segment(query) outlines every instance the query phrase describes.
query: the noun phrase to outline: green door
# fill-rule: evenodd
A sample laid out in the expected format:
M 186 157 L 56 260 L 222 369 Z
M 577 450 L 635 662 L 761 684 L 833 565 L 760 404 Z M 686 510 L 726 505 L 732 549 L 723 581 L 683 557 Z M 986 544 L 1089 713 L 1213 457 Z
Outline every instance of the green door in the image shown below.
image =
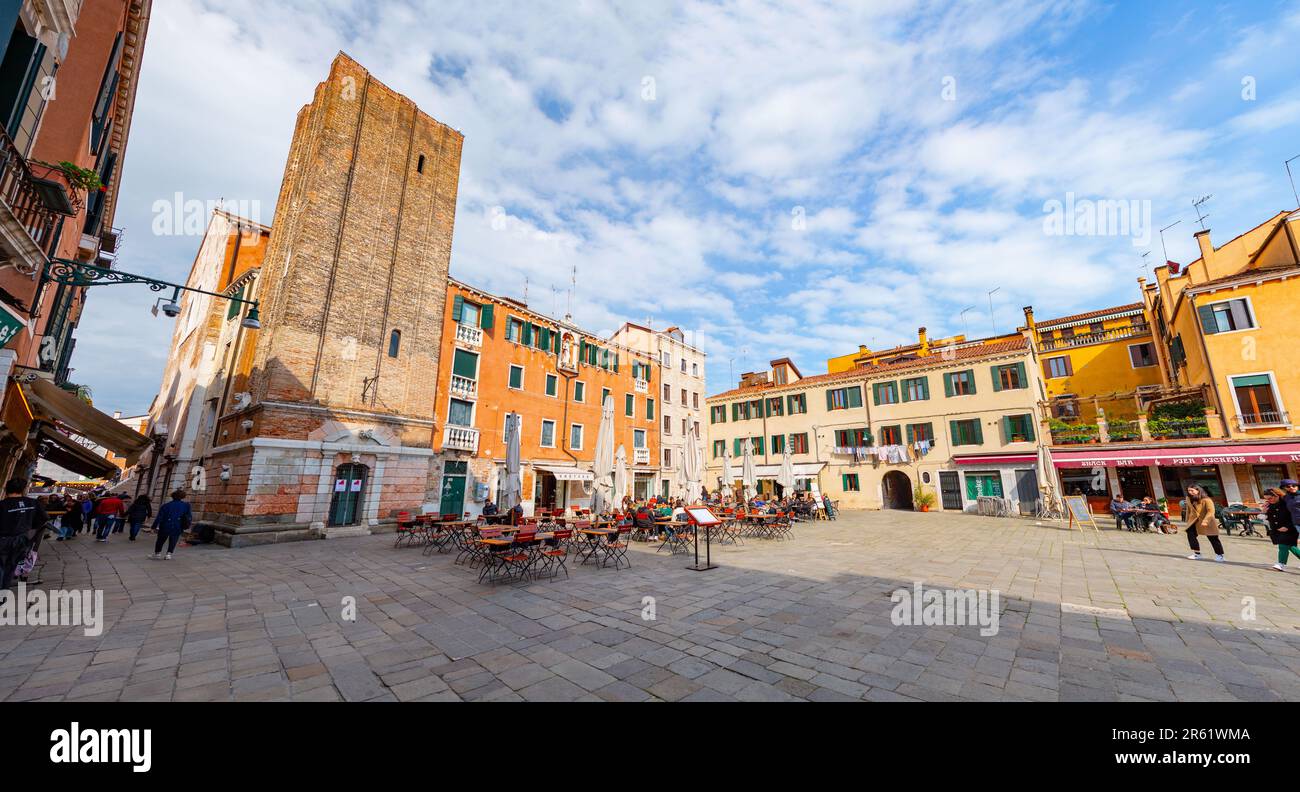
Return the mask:
M 337 468 L 335 475 L 335 485 L 330 509 L 329 524 L 337 526 L 353 525 L 359 521 L 359 513 L 367 477 L 367 467 L 359 464 L 346 464 Z
M 464 499 L 467 469 L 467 463 L 463 461 L 449 461 L 445 463 L 440 500 L 440 514 L 446 515 L 453 514 L 459 518 L 463 512 Z

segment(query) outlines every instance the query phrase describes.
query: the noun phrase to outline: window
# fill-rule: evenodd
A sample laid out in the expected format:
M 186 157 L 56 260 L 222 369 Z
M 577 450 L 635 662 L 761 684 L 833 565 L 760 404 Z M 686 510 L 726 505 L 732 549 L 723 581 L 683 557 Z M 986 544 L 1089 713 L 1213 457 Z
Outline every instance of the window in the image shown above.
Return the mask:
M 1047 358 L 1044 362 L 1045 371 L 1048 378 L 1062 378 L 1071 376 L 1073 372 L 1070 358 L 1066 356 Z
M 966 445 L 982 445 L 983 441 L 981 422 L 977 419 L 959 420 L 950 421 L 951 444 L 955 446 Z
M 1108 477 L 1104 475 L 1097 475 L 1090 469 L 1071 469 L 1063 468 L 1058 471 L 1061 479 L 1061 490 L 1064 495 L 1080 495 L 1101 497 L 1109 495 L 1109 488 Z M 1176 492 L 1171 491 L 1166 483 L 1166 495 L 1182 495 L 1181 489 Z
M 770 439 L 772 454 L 783 454 L 784 452 L 786 439 L 784 435 L 772 435 Z
M 663 386 L 663 399 L 666 404 L 671 402 L 671 388 L 669 384 L 665 383 Z
M 895 404 L 899 402 L 898 385 L 896 381 L 872 384 L 874 404 L 879 405 L 884 405 Z
M 425 160 L 425 154 L 419 154 L 417 162 L 417 173 L 423 174 L 424 170 Z
M 1132 368 L 1154 367 L 1157 363 L 1154 351 L 1154 345 L 1150 342 L 1128 346 Z
M 664 414 L 662 419 L 663 433 L 666 435 L 671 435 L 671 418 L 669 414 Z
M 933 427 L 931 423 L 923 423 L 921 424 L 909 424 L 906 428 L 906 442 L 910 444 L 918 442 L 927 441 L 933 442 L 934 438 Z
M 693 429 L 697 437 L 702 437 L 700 430 L 700 425 L 699 421 L 693 421 Z
M 453 317 L 454 319 L 462 324 L 472 327 L 478 326 L 480 322 L 480 306 L 474 303 L 462 300 L 459 318 Z
M 1078 403 L 1075 394 L 1062 394 L 1052 400 L 1050 407 L 1053 417 L 1063 419 L 1075 419 L 1079 417 Z
M 699 408 L 699 396 L 698 392 L 692 392 L 692 408 L 698 410 Z
M 583 432 L 584 428 L 582 424 L 572 424 L 570 434 L 570 450 L 582 450 L 583 446 Z
M 547 373 L 545 380 L 545 393 L 547 396 L 556 397 L 558 392 L 558 378 L 556 375 Z
M 897 425 L 880 427 L 879 432 L 880 432 L 879 439 L 881 445 L 901 445 L 902 439 L 901 427 Z
M 967 472 L 966 477 L 966 495 L 969 500 L 976 500 L 979 496 L 1003 498 L 1003 491 L 1000 474 L 996 472 Z
M 662 366 L 667 367 L 671 366 L 671 359 L 669 351 L 662 351 L 661 354 L 661 360 Z
M 803 414 L 807 412 L 806 395 L 802 393 L 798 394 L 792 394 L 786 397 L 787 401 L 787 414 L 792 415 Z
M 574 381 L 574 401 L 581 403 L 585 402 L 585 382 L 581 381 Z
M 458 399 L 450 399 L 447 423 L 454 426 L 469 427 L 473 426 L 473 403 Z
M 1286 423 L 1288 418 L 1279 405 L 1271 373 L 1230 377 L 1232 390 L 1240 421 L 1243 426 L 1250 426 Z
M 555 448 L 555 430 L 556 422 L 553 420 L 542 420 L 541 426 L 540 446 L 546 448 Z
M 846 492 L 855 492 L 860 491 L 859 480 L 858 474 L 842 474 L 842 490 Z
M 843 448 L 856 448 L 867 447 L 871 444 L 868 441 L 869 432 L 865 427 L 845 430 L 836 430 L 835 435 L 836 447 Z
M 471 380 L 477 380 L 477 371 L 478 355 L 461 349 L 455 349 L 453 357 L 453 375 L 465 378 Z
M 651 398 L 646 398 L 646 414 L 645 416 L 646 420 L 654 420 L 655 416 L 655 401 Z
M 522 366 L 515 365 L 511 365 L 509 371 L 509 377 L 508 384 L 509 388 L 519 390 L 523 389 L 523 384 L 524 370 Z
M 698 363 L 692 363 L 692 376 L 699 376 L 699 370 Z
M 783 416 L 784 400 L 780 397 L 766 399 L 766 412 L 767 416 Z
M 687 361 L 684 357 L 681 360 L 681 367 L 680 369 L 682 373 L 687 373 Z
M 688 406 L 687 394 L 687 390 L 683 387 L 680 392 L 681 394 L 681 405 L 684 407 Z
M 634 449 L 646 449 L 646 430 L 642 429 L 634 429 L 633 431 Z
M 685 437 L 687 434 L 687 421 L 684 417 L 681 421 L 682 436 Z
M 716 440 L 713 444 L 713 458 L 721 458 L 725 453 L 725 441 L 721 440 Z
M 672 463 L 671 456 L 671 449 L 667 448 L 663 448 L 663 465 L 667 468 L 671 468 Z
M 860 386 L 848 387 L 826 391 L 828 411 L 862 407 L 862 395 Z
M 928 377 L 920 377 L 902 380 L 901 384 L 902 394 L 902 400 L 905 402 L 929 400 Z
M 1002 420 L 1004 443 L 1034 442 L 1035 438 L 1033 415 L 1028 414 L 1005 416 Z
M 1249 329 L 1256 327 L 1248 300 L 1239 298 L 1200 306 L 1197 310 L 1205 333 L 1214 334 Z
M 719 405 L 710 407 L 710 423 L 722 423 L 726 422 L 726 412 L 725 405 Z
M 1254 465 L 1253 470 L 1255 479 L 1258 489 L 1261 493 L 1267 489 L 1280 487 L 1280 481 L 1289 478 L 1286 465 Z
M 610 396 L 611 394 L 610 388 L 601 388 L 601 396 L 600 405 L 602 409 L 606 401 Z
M 945 395 L 949 397 L 955 396 L 972 395 L 976 393 L 973 370 L 964 370 L 966 371 L 944 373 Z
M 804 454 L 808 453 L 808 437 L 806 433 L 800 433 L 796 434 L 791 434 L 789 437 L 792 454 Z
M 762 436 L 750 438 L 752 448 L 755 455 L 764 455 L 764 448 L 765 442 Z
M 786 367 L 783 365 L 773 369 L 773 378 L 775 383 L 779 385 L 787 384 L 788 379 L 787 376 Z
M 1024 363 L 1012 364 L 992 367 L 992 376 L 995 391 L 1022 389 L 1028 388 L 1028 383 Z
M 516 343 L 521 343 L 524 325 L 523 320 L 512 317 L 507 321 L 506 332 L 506 340 Z
M 625 394 L 625 413 L 626 417 L 634 417 L 635 413 L 635 397 L 631 394 Z

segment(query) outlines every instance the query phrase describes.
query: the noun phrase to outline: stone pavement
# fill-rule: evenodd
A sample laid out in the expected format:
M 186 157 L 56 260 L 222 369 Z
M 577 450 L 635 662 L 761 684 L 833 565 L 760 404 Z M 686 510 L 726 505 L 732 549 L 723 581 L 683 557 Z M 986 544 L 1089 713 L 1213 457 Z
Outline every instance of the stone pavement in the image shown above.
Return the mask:
M 97 545 L 86 538 L 45 546 L 42 588 L 103 588 L 108 624 L 100 637 L 85 637 L 80 627 L 0 626 L 0 701 L 39 700 L 905 700 L 1300 700 L 1300 574 L 1270 571 L 1274 548 L 1264 539 L 1225 538 L 1230 563 L 1188 562 L 1185 537 L 1107 532 L 1095 537 L 1032 521 L 930 513 L 848 512 L 838 522 L 797 525 L 794 539 L 715 548 L 716 571 L 689 572 L 686 558 L 634 544 L 631 570 L 581 568 L 571 559 L 572 579 L 490 587 L 447 555 L 424 556 L 417 548 L 393 549 L 391 534 L 230 550 L 214 547 L 180 548 L 173 562 L 149 560 L 153 539 Z M 918 581 L 932 587 L 999 590 L 1001 615 L 997 635 L 982 637 L 978 626 L 895 626 L 890 592 Z M 356 597 L 356 621 L 341 617 L 344 597 Z M 654 597 L 655 620 L 643 619 L 644 597 Z

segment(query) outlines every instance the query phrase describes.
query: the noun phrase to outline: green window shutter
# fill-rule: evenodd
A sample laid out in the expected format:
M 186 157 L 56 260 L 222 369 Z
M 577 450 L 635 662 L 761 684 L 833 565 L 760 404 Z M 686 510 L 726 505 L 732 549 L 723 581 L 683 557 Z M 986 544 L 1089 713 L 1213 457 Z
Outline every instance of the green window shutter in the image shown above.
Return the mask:
M 795 414 L 794 398 L 792 394 L 786 397 L 787 407 L 787 414 L 791 415 Z
M 737 438 L 733 440 L 733 457 L 739 457 L 742 455 L 741 438 Z
M 944 388 L 946 397 L 952 397 L 954 394 L 953 377 L 955 376 L 951 373 L 945 373 L 943 376 Z
M 929 400 L 930 396 L 928 386 L 928 377 L 926 377 L 921 379 L 921 398 L 925 400 Z
M 229 320 L 238 315 L 242 305 L 242 303 L 231 300 L 229 303 L 226 319 Z M 246 286 L 241 286 L 239 290 L 234 296 L 238 298 L 242 299 L 244 295 Z
M 979 487 L 977 478 L 968 474 L 966 477 L 966 495 L 968 500 L 977 500 L 980 495 Z
M 1025 364 L 1022 361 L 1015 364 L 1017 372 L 1018 380 L 1021 384 L 1020 388 L 1028 388 L 1029 386 Z
M 914 426 L 910 424 L 906 426 L 906 443 L 910 445 L 915 442 L 914 437 Z
M 1034 424 L 1034 416 L 1031 414 L 1027 414 L 1024 423 L 1027 441 L 1034 442 L 1036 439 Z
M 646 403 L 646 420 L 654 420 L 655 416 L 655 401 L 651 398 L 647 398 Z
M 910 394 L 909 380 L 903 380 L 900 384 L 900 402 L 906 403 L 911 401 Z
M 458 348 L 454 351 L 453 369 L 453 373 L 459 376 L 465 377 L 469 379 L 476 379 L 477 375 L 477 369 L 478 355 Z
M 1013 430 L 1012 424 L 1010 416 L 1004 416 L 1001 420 L 1002 424 L 1003 438 L 1003 442 L 1007 443 L 1011 442 Z
M 735 421 L 739 421 L 739 403 L 733 403 L 731 406 L 732 420 Z
M 999 374 L 1000 366 L 991 366 L 991 372 L 993 383 L 994 392 L 998 392 L 1003 389 Z
M 951 442 L 953 446 L 962 445 L 958 421 L 952 420 L 950 423 L 950 432 Z
M 634 396 L 631 394 L 625 394 L 625 413 L 627 417 L 632 417 L 634 414 Z
M 1212 306 L 1200 306 L 1197 310 L 1204 332 L 1208 334 L 1214 334 L 1219 332 L 1218 323 Z
M 862 393 L 861 386 L 855 386 L 847 390 L 847 403 L 850 408 L 857 408 L 862 407 Z
M 842 491 L 848 491 L 848 474 L 841 474 L 841 480 L 842 478 L 841 487 Z
M 881 404 L 881 383 L 876 383 L 872 385 L 873 399 L 873 403 L 878 406 Z
M 616 353 L 613 359 L 613 372 L 618 374 L 619 368 L 619 357 Z
M 462 295 L 458 294 L 454 296 L 452 316 L 453 321 L 460 323 L 463 311 L 464 299 Z
M 934 440 L 934 434 L 933 427 L 932 423 L 927 423 L 922 425 L 926 428 L 926 437 L 932 441 Z
M 833 390 L 827 390 L 826 393 L 827 410 L 829 411 L 833 409 Z
M 976 384 L 974 374 L 974 369 L 963 372 L 967 375 L 969 382 L 970 394 L 973 395 L 976 393 Z
M 540 331 L 539 348 L 543 350 L 549 350 L 551 346 L 551 335 L 552 331 L 548 328 L 542 327 Z
M 982 431 L 982 421 L 977 419 L 972 421 L 975 431 L 975 445 L 982 445 L 984 441 Z
M 480 328 L 487 330 L 492 330 L 494 322 L 494 306 L 490 303 L 485 303 L 480 310 Z
M 534 325 L 530 323 L 524 323 L 523 332 L 521 341 L 524 346 L 532 346 L 532 336 Z

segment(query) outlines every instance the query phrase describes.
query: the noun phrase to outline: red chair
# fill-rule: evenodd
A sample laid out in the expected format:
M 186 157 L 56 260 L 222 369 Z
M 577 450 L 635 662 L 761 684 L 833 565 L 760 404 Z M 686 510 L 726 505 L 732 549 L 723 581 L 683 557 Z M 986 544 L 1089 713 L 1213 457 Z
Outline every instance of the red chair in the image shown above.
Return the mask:
M 401 511 L 397 513 L 396 536 L 394 547 L 398 547 L 404 541 L 410 541 L 412 537 L 412 530 L 415 526 L 410 513 L 406 511 Z
M 544 562 L 543 573 L 549 573 L 549 577 L 553 579 L 557 576 L 559 571 L 564 570 L 567 579 L 569 575 L 566 564 L 573 532 L 572 530 L 560 530 L 554 532 L 551 542 L 543 546 L 540 550 L 540 557 Z

